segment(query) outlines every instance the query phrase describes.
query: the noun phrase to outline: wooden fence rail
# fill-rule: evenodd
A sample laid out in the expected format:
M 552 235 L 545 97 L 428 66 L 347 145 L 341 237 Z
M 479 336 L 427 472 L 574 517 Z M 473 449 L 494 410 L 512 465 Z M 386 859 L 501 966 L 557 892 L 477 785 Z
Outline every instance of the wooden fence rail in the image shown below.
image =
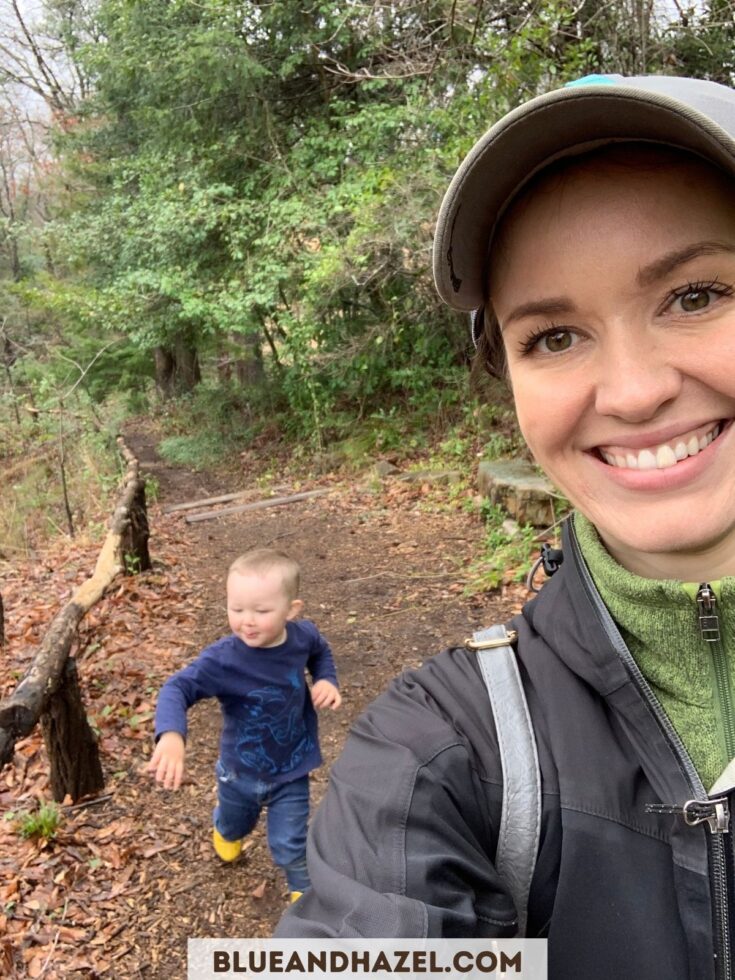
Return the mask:
M 87 721 L 81 697 L 74 658 L 69 656 L 78 625 L 86 613 L 101 597 L 118 575 L 127 571 L 142 571 L 150 568 L 144 480 L 140 477 L 138 461 L 121 436 L 116 442 L 126 464 L 121 492 L 92 575 L 76 589 L 71 599 L 52 621 L 33 661 L 14 691 L 0 703 L 0 768 L 12 760 L 16 741 L 31 733 L 40 720 L 50 763 L 53 799 L 62 800 L 68 794 L 74 800 L 103 788 L 104 783 L 96 739 Z

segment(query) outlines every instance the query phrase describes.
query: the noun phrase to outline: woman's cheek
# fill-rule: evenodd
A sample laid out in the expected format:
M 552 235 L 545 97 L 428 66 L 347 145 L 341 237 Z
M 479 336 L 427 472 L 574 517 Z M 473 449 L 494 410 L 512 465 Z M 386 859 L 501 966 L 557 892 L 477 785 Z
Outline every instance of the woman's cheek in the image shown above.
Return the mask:
M 568 496 L 575 498 L 580 490 L 578 484 L 584 475 L 579 472 L 582 461 L 582 451 L 579 444 L 580 433 L 585 426 L 585 420 L 573 403 L 563 398 L 563 390 L 559 389 L 557 398 L 538 396 L 526 399 L 518 407 L 519 426 L 526 442 L 536 462 L 556 486 Z
M 541 390 L 535 386 L 524 387 L 519 386 L 514 389 L 518 422 L 525 441 L 539 463 L 562 449 L 566 440 L 566 433 L 570 426 L 567 412 L 563 403 L 559 403 L 553 392 Z

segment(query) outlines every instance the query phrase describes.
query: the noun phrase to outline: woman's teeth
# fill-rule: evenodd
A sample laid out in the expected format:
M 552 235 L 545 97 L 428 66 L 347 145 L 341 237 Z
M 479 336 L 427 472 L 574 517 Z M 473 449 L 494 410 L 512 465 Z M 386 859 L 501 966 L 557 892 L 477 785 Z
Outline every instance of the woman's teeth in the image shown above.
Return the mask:
M 673 466 L 680 461 L 697 454 L 708 446 L 722 432 L 722 426 L 719 422 L 708 433 L 698 438 L 695 434 L 685 439 L 679 439 L 673 444 L 664 444 L 635 452 L 626 451 L 625 455 L 615 454 L 600 450 L 601 455 L 605 462 L 614 467 L 631 468 L 644 470 L 653 469 L 665 469 Z

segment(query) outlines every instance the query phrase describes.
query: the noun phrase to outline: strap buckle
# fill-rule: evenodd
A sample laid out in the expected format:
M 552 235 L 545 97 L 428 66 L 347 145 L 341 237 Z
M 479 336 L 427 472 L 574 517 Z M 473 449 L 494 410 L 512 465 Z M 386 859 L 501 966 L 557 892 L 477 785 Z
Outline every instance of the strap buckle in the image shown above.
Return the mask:
M 477 641 L 470 637 L 464 640 L 464 646 L 471 651 L 476 651 L 488 649 L 493 649 L 516 644 L 518 637 L 518 633 L 514 630 L 507 630 L 505 636 L 479 641 Z

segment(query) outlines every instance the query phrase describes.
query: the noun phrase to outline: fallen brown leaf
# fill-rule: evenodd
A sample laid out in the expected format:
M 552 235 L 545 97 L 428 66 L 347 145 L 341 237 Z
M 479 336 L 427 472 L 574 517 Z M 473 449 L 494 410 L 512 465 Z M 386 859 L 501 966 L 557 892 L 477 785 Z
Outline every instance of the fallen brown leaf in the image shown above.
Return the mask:
M 181 846 L 180 842 L 176 842 L 171 844 L 161 845 L 149 848 L 142 852 L 142 856 L 145 858 L 149 858 L 160 853 L 180 848 Z

